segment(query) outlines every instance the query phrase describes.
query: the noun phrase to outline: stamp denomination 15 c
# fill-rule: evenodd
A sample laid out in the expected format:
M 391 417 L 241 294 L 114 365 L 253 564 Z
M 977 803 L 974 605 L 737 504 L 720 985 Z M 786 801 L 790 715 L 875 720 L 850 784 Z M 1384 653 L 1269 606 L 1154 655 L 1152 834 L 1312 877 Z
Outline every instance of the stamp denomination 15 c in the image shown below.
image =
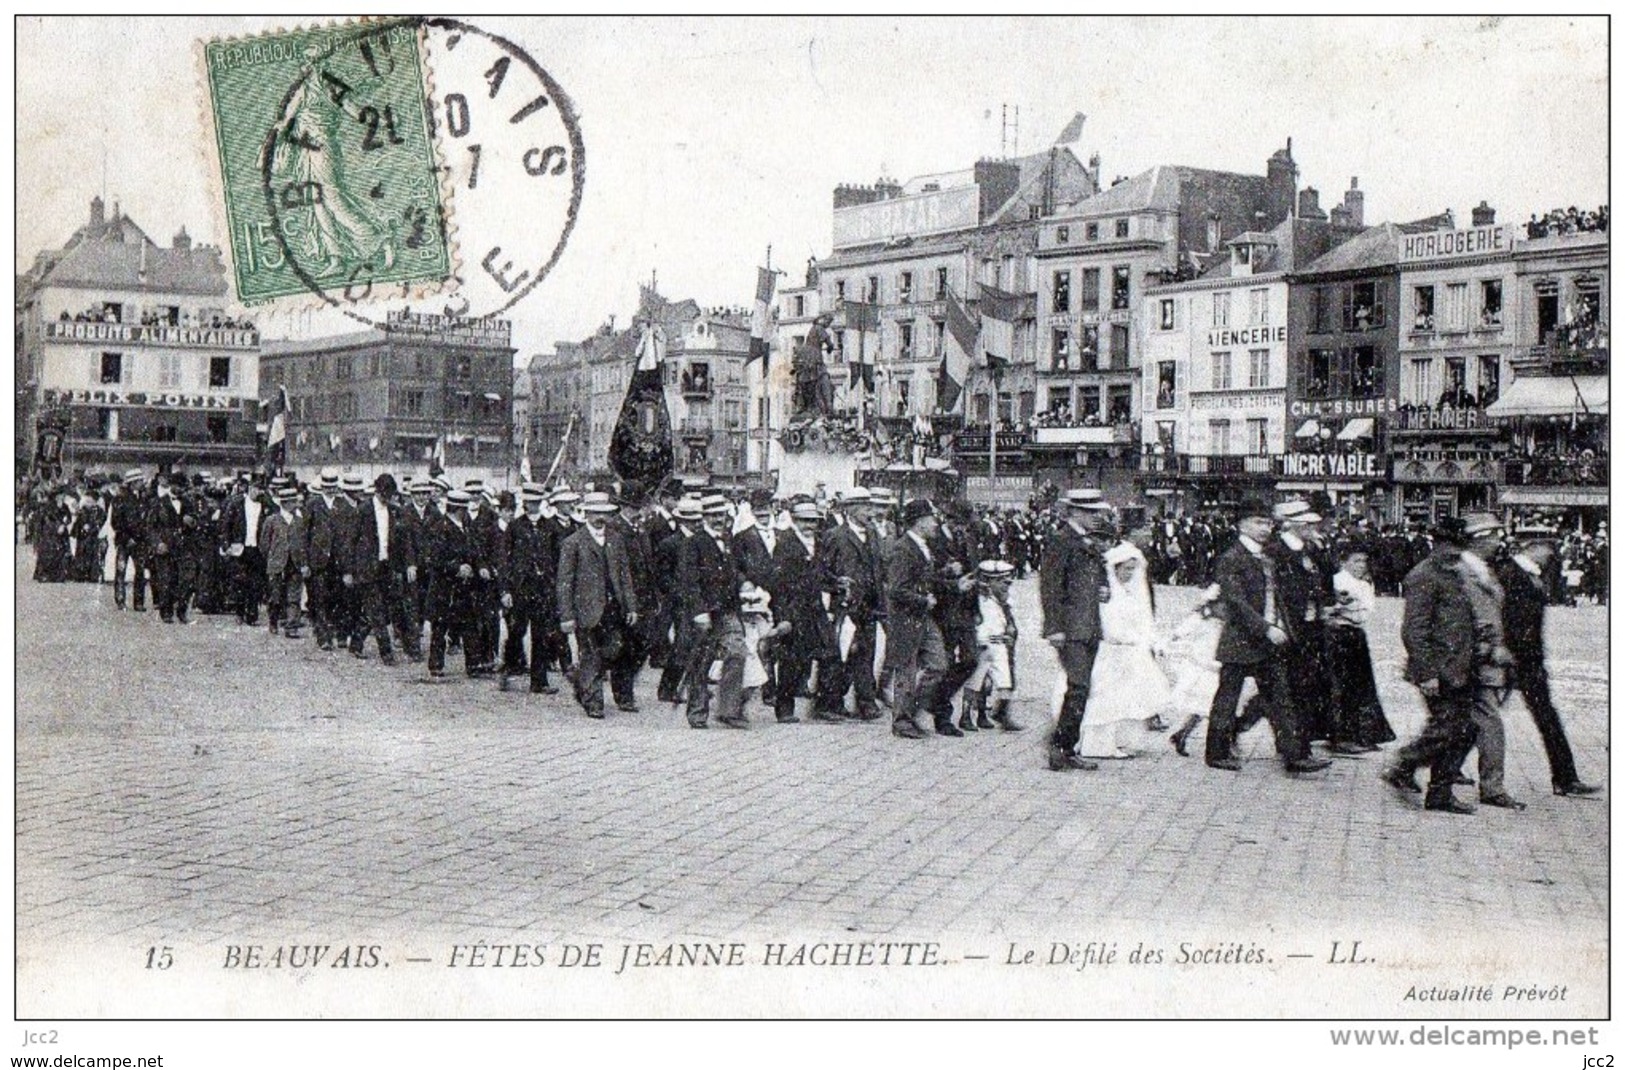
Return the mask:
M 417 20 L 393 20 L 287 31 L 244 40 L 216 40 L 202 46 L 237 298 L 248 306 L 291 295 L 365 290 L 376 293 L 383 287 L 438 289 L 455 273 L 448 199 L 443 193 L 427 111 L 428 82 Z

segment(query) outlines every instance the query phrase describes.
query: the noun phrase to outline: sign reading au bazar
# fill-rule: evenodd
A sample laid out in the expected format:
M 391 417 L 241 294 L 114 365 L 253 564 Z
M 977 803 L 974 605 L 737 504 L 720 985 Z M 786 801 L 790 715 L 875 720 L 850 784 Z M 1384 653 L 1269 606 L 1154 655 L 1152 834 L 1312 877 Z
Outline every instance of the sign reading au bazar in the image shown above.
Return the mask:
M 1299 453 L 1287 453 L 1280 458 L 1281 474 L 1286 477 L 1323 479 L 1328 478 L 1370 480 L 1379 479 L 1379 469 L 1375 455 L 1367 453 L 1327 454 Z

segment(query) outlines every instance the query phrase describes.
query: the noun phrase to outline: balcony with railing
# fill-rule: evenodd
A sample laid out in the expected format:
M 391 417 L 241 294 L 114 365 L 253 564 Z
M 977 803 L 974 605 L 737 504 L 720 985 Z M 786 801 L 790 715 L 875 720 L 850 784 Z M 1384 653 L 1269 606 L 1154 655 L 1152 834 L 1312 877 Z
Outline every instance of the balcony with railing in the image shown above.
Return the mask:
M 1234 476 L 1238 475 L 1269 476 L 1274 475 L 1274 459 L 1269 455 L 1260 454 L 1254 455 L 1221 454 L 1215 455 L 1168 454 L 1142 455 L 1140 468 L 1142 472 L 1194 476 Z
M 712 417 L 707 415 L 690 415 L 682 418 L 677 429 L 682 437 L 709 438 L 715 428 L 715 423 Z
M 1609 473 L 1608 454 L 1585 450 L 1560 453 L 1553 451 L 1541 451 L 1532 456 L 1507 458 L 1504 467 L 1506 485 L 1517 486 L 1607 486 Z

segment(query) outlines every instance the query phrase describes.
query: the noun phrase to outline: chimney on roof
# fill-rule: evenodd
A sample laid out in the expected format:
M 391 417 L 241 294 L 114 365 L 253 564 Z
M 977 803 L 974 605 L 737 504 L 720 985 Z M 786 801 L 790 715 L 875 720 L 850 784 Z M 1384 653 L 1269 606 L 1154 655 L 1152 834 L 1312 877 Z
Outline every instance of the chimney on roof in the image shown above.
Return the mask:
M 1472 209 L 1472 223 L 1474 227 L 1489 226 L 1494 225 L 1496 216 L 1496 210 L 1488 205 L 1487 201 L 1481 200 L 1480 205 Z
M 1364 193 L 1359 189 L 1357 176 L 1351 177 L 1349 189 L 1345 192 L 1342 205 L 1346 212 L 1348 225 L 1355 228 L 1362 228 L 1364 216 Z
M 192 247 L 192 241 L 184 226 L 176 234 L 173 239 L 173 248 L 182 251 L 189 251 Z
M 121 212 L 119 202 L 115 200 L 112 211 L 111 218 L 112 222 L 117 223 L 121 217 Z
M 1266 216 L 1264 229 L 1269 229 L 1292 216 L 1297 194 L 1298 171 L 1291 154 L 1291 138 L 1287 139 L 1286 147 L 1273 153 L 1267 161 L 1265 199 Z
M 1326 220 L 1326 214 L 1320 207 L 1318 199 L 1318 190 L 1310 185 L 1300 192 L 1298 199 L 1298 208 L 1297 215 L 1303 219 Z
M 97 195 L 90 200 L 90 226 L 99 227 L 105 223 L 105 205 L 101 197 Z

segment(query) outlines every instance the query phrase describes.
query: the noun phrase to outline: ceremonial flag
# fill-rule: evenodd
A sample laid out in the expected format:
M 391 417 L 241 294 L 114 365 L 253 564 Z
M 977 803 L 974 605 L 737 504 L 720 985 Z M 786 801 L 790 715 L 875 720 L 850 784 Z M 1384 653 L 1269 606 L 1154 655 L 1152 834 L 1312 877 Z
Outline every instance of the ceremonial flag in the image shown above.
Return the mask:
M 849 388 L 858 386 L 860 382 L 869 393 L 873 393 L 875 389 L 874 364 L 869 360 L 864 342 L 863 334 L 859 333 L 856 356 L 849 365 Z
M 751 335 L 746 365 L 757 359 L 761 359 L 766 370 L 769 350 L 767 336 L 769 324 L 769 309 L 774 290 L 775 274 L 768 268 L 758 268 L 758 277 L 752 321 Z
M 266 447 L 267 461 L 273 470 L 279 471 L 286 465 L 287 412 L 289 405 L 288 395 L 285 387 L 279 387 L 277 395 L 270 402 Z
M 612 432 L 608 453 L 609 466 L 621 479 L 651 491 L 670 475 L 674 465 L 674 452 L 670 417 L 666 408 L 663 384 L 663 364 L 666 351 L 666 337 L 663 328 L 651 322 L 644 329 L 637 343 L 636 360 L 616 424 Z
M 543 481 L 544 485 L 549 485 L 557 472 L 567 449 L 576 418 L 576 414 L 572 412 L 558 450 L 546 476 Z M 528 458 L 522 469 L 522 474 L 527 481 L 529 479 Z
M 969 371 L 971 355 L 977 351 L 977 326 L 956 294 L 950 288 L 946 295 L 947 315 L 946 332 L 952 339 L 953 345 L 943 345 L 942 358 L 938 373 L 938 410 L 948 413 L 958 406 Z
M 877 331 L 879 326 L 878 306 L 872 303 L 845 301 L 842 305 L 846 329 L 861 331 Z
M 442 475 L 445 471 L 446 445 L 446 437 L 443 432 L 437 439 L 430 455 L 428 473 L 430 477 Z
M 532 481 L 532 472 L 530 460 L 530 448 L 531 442 L 530 429 L 527 425 L 523 436 L 519 466 L 519 473 L 522 481 L 527 483 Z

